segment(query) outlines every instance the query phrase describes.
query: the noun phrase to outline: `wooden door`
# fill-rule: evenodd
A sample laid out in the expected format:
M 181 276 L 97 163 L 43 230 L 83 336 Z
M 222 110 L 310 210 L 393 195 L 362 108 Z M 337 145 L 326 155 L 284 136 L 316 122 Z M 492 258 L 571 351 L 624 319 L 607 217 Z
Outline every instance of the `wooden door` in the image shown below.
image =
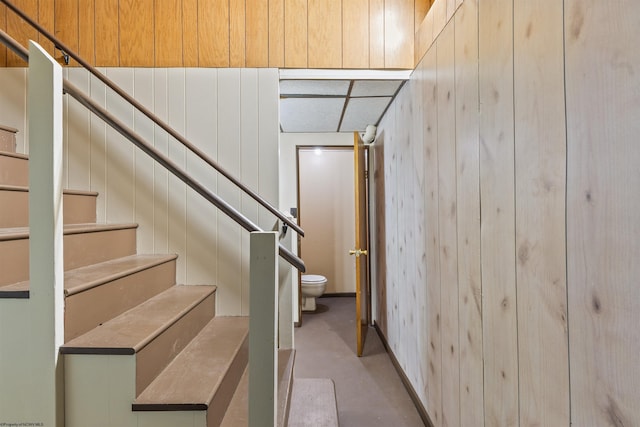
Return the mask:
M 355 187 L 355 248 L 349 252 L 356 257 L 355 270 L 356 268 L 356 321 L 357 355 L 362 356 L 368 325 L 369 300 L 368 293 L 369 286 L 368 281 L 369 276 L 368 271 L 368 244 L 367 221 L 367 202 L 366 187 L 365 148 L 364 143 L 358 132 L 354 132 L 354 165 Z

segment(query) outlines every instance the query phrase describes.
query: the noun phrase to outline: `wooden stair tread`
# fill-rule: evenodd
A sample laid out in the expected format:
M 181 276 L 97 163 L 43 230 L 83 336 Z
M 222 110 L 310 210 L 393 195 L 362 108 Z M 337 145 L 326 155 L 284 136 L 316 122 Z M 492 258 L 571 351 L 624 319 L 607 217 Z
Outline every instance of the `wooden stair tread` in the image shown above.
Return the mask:
M 79 268 L 66 272 L 64 284 L 65 292 L 65 296 L 70 296 L 75 294 L 100 285 L 147 269 L 176 259 L 178 255 L 172 254 L 165 255 L 133 255 Z
M 167 367 L 138 397 L 131 408 L 140 411 L 163 410 L 207 410 L 215 394 L 238 354 L 244 346 L 248 352 L 248 317 L 214 317 L 202 330 Z M 242 369 L 246 367 L 245 362 Z
M 133 274 L 176 259 L 178 255 L 172 254 L 164 255 L 133 255 L 103 262 L 66 271 L 64 281 L 65 296 L 70 296 L 101 285 L 108 282 Z M 23 298 L 28 298 L 29 294 L 29 280 L 3 286 L 0 286 L 0 298 L 3 293 L 16 292 L 27 292 Z M 17 295 L 13 298 L 22 298 Z
M 216 287 L 211 285 L 197 286 L 174 286 L 84 334 L 68 342 L 60 350 L 63 354 L 134 354 L 139 351 L 201 302 L 216 291 Z
M 17 133 L 18 131 L 18 129 L 11 127 L 7 125 L 0 124 L 0 130 L 13 133 Z
M 24 160 L 28 160 L 30 156 L 20 153 L 4 151 L 0 151 L 0 156 L 11 157 Z
M 138 227 L 138 225 L 134 223 L 114 224 L 102 224 L 88 223 L 86 224 L 70 224 L 64 225 L 63 230 L 64 235 L 68 235 L 115 230 L 129 229 Z M 29 227 L 11 227 L 9 228 L 0 228 L 0 241 L 4 241 L 24 239 L 29 238 Z
M 30 295 L 29 294 L 29 288 L 28 281 L 23 281 L 25 282 L 20 282 L 2 286 L 0 286 L 0 299 L 8 298 L 19 299 L 28 299 Z

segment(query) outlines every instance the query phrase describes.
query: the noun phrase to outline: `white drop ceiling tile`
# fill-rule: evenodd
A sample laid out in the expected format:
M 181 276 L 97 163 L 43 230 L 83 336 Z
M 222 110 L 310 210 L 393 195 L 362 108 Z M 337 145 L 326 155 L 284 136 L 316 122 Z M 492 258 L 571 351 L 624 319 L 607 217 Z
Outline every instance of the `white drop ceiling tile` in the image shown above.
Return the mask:
M 354 97 L 377 96 L 393 96 L 396 92 L 402 82 L 401 80 L 356 80 L 354 83 L 350 96 Z
M 336 132 L 342 112 L 345 98 L 284 98 L 280 100 L 280 115 L 281 125 L 283 132 Z
M 351 98 L 348 103 L 341 127 L 339 132 L 356 131 L 364 131 L 369 124 L 377 124 L 382 114 L 391 100 L 391 97 L 371 97 L 367 98 Z
M 303 95 L 346 96 L 350 85 L 350 80 L 280 80 L 280 95 Z

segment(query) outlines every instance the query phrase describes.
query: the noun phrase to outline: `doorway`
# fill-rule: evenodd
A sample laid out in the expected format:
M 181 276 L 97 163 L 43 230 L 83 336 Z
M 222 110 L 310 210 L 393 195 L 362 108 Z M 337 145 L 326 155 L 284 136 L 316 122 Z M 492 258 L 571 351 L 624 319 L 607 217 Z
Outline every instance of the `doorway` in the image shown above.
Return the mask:
M 298 216 L 300 225 L 305 231 L 305 237 L 300 243 L 299 251 L 306 264 L 308 274 L 320 274 L 328 279 L 325 295 L 355 296 L 355 264 L 354 257 L 349 256 L 349 250 L 353 248 L 355 231 L 354 180 L 353 147 L 343 146 L 297 146 L 298 197 Z

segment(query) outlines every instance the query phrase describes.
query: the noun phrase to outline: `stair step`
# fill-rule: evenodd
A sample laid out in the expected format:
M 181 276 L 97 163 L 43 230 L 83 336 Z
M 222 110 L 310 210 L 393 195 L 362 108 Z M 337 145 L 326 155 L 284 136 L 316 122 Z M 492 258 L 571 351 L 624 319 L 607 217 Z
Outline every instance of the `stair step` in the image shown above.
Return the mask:
M 24 186 L 13 186 L 0 184 L 0 227 L 19 227 L 28 226 L 29 217 L 28 204 L 28 187 Z M 64 190 L 63 197 L 63 219 L 65 224 L 91 223 L 96 221 L 96 200 L 98 193 L 94 192 L 71 190 Z
M 137 224 L 72 224 L 64 226 L 64 271 L 84 266 L 136 254 L 136 232 Z M 0 278 L 0 287 L 28 280 L 29 261 L 28 248 L 29 227 L 15 227 L 13 228 L 0 228 L 0 270 L 3 274 Z
M 18 131 L 17 129 L 4 125 L 0 125 L 0 151 L 15 152 L 16 148 L 16 135 L 15 135 Z
M 0 184 L 7 185 L 24 186 L 28 186 L 28 156 L 26 155 L 4 151 L 0 151 Z
M 140 394 L 173 359 L 202 329 L 215 316 L 215 286 L 181 286 L 174 286 L 84 334 L 66 343 L 59 351 L 64 354 L 123 355 L 136 355 L 136 395 Z
M 248 362 L 248 327 L 249 321 L 247 317 L 215 317 L 172 362 L 137 398 L 131 407 L 135 411 L 207 411 L 207 425 L 219 425 Z
M 293 376 L 293 371 L 295 356 L 295 350 L 279 350 L 278 355 L 278 404 L 277 427 L 287 427 Z M 228 407 L 220 427 L 248 427 L 248 380 L 249 374 L 247 368 L 244 373 Z
M 71 270 L 65 273 L 65 342 L 71 340 L 130 309 L 165 290 L 175 285 L 176 255 L 133 255 Z
M 288 427 L 338 427 L 339 423 L 336 403 L 335 388 L 334 382 L 330 379 L 325 379 L 321 378 L 315 379 L 305 379 L 295 378 L 293 385 L 290 414 Z

